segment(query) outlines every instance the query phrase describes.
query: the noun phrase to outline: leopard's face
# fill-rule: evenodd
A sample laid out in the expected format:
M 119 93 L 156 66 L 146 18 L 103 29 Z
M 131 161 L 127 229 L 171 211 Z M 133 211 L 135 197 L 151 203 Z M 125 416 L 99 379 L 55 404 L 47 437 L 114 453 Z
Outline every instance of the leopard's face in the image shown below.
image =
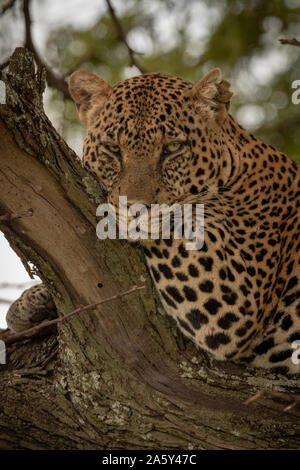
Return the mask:
M 155 122 L 155 116 L 150 116 L 146 125 L 141 128 L 138 123 L 139 115 L 139 109 L 132 110 L 126 109 L 123 114 L 118 114 L 118 120 L 107 126 L 108 117 L 119 104 L 114 95 L 107 103 L 103 114 L 99 120 L 99 131 L 97 144 L 93 151 L 91 146 L 93 131 L 89 131 L 85 143 L 83 161 L 86 166 L 94 172 L 101 182 L 104 189 L 107 193 L 109 203 L 118 204 L 118 196 L 127 196 L 129 201 L 143 203 L 147 205 L 158 202 L 168 202 L 181 199 L 189 193 L 190 169 L 193 159 L 193 153 L 186 133 L 177 126 L 168 122 L 158 127 Z M 135 97 L 132 102 L 136 102 Z
M 83 162 L 98 178 L 107 194 L 108 201 L 117 207 L 119 196 L 127 196 L 128 203 L 142 203 L 148 206 L 157 203 L 171 204 L 186 201 L 194 195 L 205 194 L 208 186 L 223 184 L 222 177 L 224 171 L 217 171 L 221 163 L 217 161 L 222 146 L 219 133 L 219 126 L 212 109 L 217 104 L 199 100 L 195 103 L 195 93 L 191 84 L 181 79 L 157 74 L 146 74 L 126 80 L 108 90 L 101 102 L 90 103 L 87 122 L 87 135 L 84 146 Z

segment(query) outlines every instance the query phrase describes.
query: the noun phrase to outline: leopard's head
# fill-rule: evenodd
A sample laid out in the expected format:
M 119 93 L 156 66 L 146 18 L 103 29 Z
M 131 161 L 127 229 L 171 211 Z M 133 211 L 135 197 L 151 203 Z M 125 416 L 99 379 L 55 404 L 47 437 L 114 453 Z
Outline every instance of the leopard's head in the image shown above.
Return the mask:
M 193 196 L 204 191 L 207 185 L 223 185 L 231 170 L 228 165 L 222 165 L 224 138 L 223 122 L 228 118 L 227 112 L 231 95 L 228 82 L 221 80 L 221 73 L 219 69 L 213 69 L 194 85 L 180 78 L 158 74 L 145 74 L 125 80 L 112 87 L 104 81 L 93 74 L 85 71 L 77 71 L 71 75 L 69 85 L 70 92 L 77 106 L 80 119 L 87 125 L 87 135 L 84 146 L 83 162 L 98 178 L 107 194 L 109 202 L 117 206 L 119 196 L 127 196 L 128 204 L 142 203 L 148 206 L 155 203 L 165 203 L 169 204 L 186 201 Z

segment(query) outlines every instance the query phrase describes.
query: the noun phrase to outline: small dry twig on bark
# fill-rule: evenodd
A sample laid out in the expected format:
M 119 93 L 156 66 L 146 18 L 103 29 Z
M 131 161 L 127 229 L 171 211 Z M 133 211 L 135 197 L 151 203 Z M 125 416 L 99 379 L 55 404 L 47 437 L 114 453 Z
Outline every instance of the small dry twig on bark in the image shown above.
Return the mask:
M 30 217 L 33 215 L 33 208 L 32 210 L 31 208 L 26 211 L 20 212 L 21 213 L 16 213 L 0 215 L 0 223 L 10 222 L 10 221 L 21 218 Z
M 136 61 L 135 55 L 140 53 L 138 53 L 132 49 L 128 43 L 125 31 L 118 17 L 117 16 L 113 7 L 110 0 L 106 0 L 106 3 L 110 13 L 112 19 L 116 29 L 119 40 L 124 43 L 128 51 L 129 56 L 131 65 L 134 65 L 142 74 L 147 73 L 145 69 L 141 66 L 137 60 Z
M 248 405 L 263 396 L 269 396 L 275 398 L 279 398 L 290 402 L 290 404 L 286 406 L 283 410 L 284 412 L 289 411 L 295 407 L 296 406 L 300 404 L 300 395 L 293 395 L 286 393 L 273 391 L 264 389 L 258 392 L 254 395 L 253 396 L 248 398 L 244 403 L 244 404 Z
M 294 39 L 279 39 L 280 43 L 284 45 L 285 44 L 294 45 L 292 46 L 300 47 L 300 41 L 296 40 L 298 39 L 292 38 Z
M 12 334 L 8 335 L 5 334 L 1 339 L 8 344 L 19 340 L 23 338 L 26 338 L 34 336 L 40 330 L 45 328 L 59 323 L 64 321 L 74 315 L 80 313 L 92 310 L 101 305 L 111 301 L 116 300 L 140 290 L 144 289 L 146 286 L 134 286 L 129 290 L 124 292 L 108 298 L 76 309 L 61 317 L 51 320 L 46 320 L 39 324 L 31 328 L 25 330 L 19 333 Z

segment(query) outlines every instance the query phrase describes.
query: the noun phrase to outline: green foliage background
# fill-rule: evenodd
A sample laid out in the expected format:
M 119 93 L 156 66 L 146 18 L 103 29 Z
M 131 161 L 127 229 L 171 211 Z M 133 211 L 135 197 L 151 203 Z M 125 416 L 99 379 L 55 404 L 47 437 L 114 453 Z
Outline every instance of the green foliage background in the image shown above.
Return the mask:
M 280 44 L 279 38 L 300 38 L 300 0 L 159 0 L 111 0 L 126 33 L 130 46 L 143 55 L 136 55 L 137 61 L 149 72 L 157 71 L 179 76 L 194 82 L 216 65 L 222 69 L 224 78 L 231 82 L 234 94 L 230 111 L 243 126 L 300 162 L 300 106 L 292 103 L 292 82 L 300 79 L 300 48 Z M 72 11 L 69 11 L 63 22 L 49 31 L 42 55 L 44 59 L 57 74 L 67 76 L 69 72 L 79 68 L 94 72 L 113 85 L 128 76 L 136 75 L 140 72 L 131 65 L 126 47 L 117 37 L 115 26 L 109 14 L 105 0 L 99 0 L 99 14 L 95 16 L 93 23 L 84 29 L 77 29 L 72 22 Z M 55 124 L 64 136 L 77 150 L 75 141 L 82 142 L 83 128 L 79 123 L 73 104 L 67 100 L 63 102 L 60 93 L 51 89 L 47 99 L 49 114 L 53 113 Z M 20 20 L 18 0 L 12 11 L 5 12 L 5 24 L 1 30 L 7 32 L 0 44 L 0 56 L 6 57 L 10 49 L 9 37 L 12 33 L 12 23 Z M 82 1 L 82 9 L 89 8 L 89 2 Z M 42 0 L 45 9 L 51 0 Z M 34 21 L 34 7 L 31 14 Z

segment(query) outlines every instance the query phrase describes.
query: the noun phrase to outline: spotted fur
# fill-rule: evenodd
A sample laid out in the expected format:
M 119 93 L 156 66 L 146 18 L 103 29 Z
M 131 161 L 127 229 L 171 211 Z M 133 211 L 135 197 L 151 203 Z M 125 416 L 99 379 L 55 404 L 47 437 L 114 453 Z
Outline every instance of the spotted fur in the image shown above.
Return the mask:
M 15 332 L 20 332 L 39 324 L 44 320 L 54 319 L 57 315 L 56 307 L 51 295 L 44 284 L 39 284 L 25 290 L 22 294 L 16 301 L 12 303 L 7 313 L 6 318 L 8 328 Z

